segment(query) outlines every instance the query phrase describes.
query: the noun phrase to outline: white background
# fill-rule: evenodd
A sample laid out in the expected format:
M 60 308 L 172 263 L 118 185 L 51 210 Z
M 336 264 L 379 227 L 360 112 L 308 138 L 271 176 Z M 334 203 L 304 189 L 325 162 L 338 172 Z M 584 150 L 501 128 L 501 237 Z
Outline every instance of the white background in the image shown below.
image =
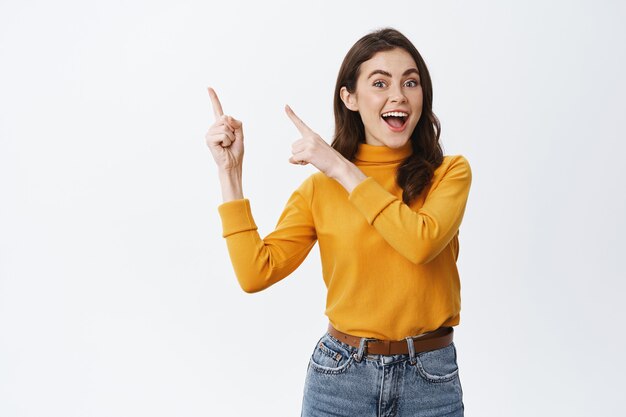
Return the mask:
M 291 191 L 316 168 L 288 164 L 291 144 L 300 136 L 282 110 L 286 102 L 330 143 L 333 128 L 332 96 L 337 69 L 349 47 L 366 32 L 385 26 L 397 27 L 415 43 L 433 75 L 434 111 L 441 118 L 444 153 L 465 155 L 473 169 L 473 184 L 460 234 L 461 320 L 455 335 L 467 416 L 613 416 L 623 412 L 625 288 L 623 267 L 626 206 L 623 127 L 626 63 L 626 5 L 617 1 L 490 2 L 480 1 L 314 1 L 214 2 L 98 1 L 0 1 L 0 415 L 4 417 L 57 416 L 299 416 L 306 367 L 316 341 L 326 329 L 325 296 L 317 246 L 297 272 L 267 290 L 250 296 L 239 288 L 229 260 L 217 210 L 221 197 L 217 173 L 203 136 L 213 120 L 206 86 L 214 86 L 226 111 L 243 121 L 246 138 L 244 187 L 262 236 L 271 231 Z

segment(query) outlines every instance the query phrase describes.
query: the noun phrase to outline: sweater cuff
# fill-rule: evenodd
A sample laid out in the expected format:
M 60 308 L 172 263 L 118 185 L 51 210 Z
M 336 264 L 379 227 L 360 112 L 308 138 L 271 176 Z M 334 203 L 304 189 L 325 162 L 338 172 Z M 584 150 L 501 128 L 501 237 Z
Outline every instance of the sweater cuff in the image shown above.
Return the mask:
M 364 215 L 368 223 L 372 225 L 377 216 L 390 204 L 396 200 L 396 197 L 383 188 L 373 177 L 368 177 L 357 185 L 348 196 L 349 201 Z
M 250 230 L 257 230 L 257 227 L 252 216 L 249 199 L 238 199 L 225 202 L 218 206 L 218 211 L 221 218 L 223 231 L 222 236 L 225 238 L 233 234 Z

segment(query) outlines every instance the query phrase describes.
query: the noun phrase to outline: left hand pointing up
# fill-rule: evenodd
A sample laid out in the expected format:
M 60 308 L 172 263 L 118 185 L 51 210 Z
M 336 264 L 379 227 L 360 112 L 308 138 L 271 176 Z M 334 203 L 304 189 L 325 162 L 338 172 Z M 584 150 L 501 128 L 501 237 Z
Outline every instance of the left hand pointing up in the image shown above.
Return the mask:
M 292 121 L 302 136 L 292 144 L 292 155 L 289 159 L 289 163 L 304 165 L 310 163 L 326 175 L 332 178 L 336 178 L 338 169 L 348 161 L 338 152 L 333 148 L 311 129 L 295 114 L 291 108 L 287 105 L 285 109 L 288 116 Z

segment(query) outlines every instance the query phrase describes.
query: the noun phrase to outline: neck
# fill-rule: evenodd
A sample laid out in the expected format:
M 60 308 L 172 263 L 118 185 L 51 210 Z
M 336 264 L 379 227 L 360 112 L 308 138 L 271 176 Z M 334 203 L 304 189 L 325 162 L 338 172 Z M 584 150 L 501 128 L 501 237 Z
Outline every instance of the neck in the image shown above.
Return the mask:
M 360 143 L 355 158 L 357 162 L 372 163 L 398 163 L 404 161 L 408 156 L 412 154 L 412 144 L 410 140 L 405 143 L 405 144 L 398 148 L 392 148 L 385 146 L 377 146 L 364 143 Z

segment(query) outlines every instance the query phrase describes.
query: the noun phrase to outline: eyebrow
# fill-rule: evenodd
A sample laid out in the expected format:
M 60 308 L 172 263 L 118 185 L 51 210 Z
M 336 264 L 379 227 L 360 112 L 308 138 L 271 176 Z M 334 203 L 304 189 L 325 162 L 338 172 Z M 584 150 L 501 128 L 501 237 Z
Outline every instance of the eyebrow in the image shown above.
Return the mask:
M 367 78 L 369 79 L 371 77 L 376 74 L 380 74 L 391 78 L 393 76 L 388 72 L 383 70 L 377 69 L 376 69 L 369 74 Z M 413 73 L 417 74 L 419 77 L 419 71 L 415 68 L 410 68 L 405 71 L 402 75 L 403 76 Z

